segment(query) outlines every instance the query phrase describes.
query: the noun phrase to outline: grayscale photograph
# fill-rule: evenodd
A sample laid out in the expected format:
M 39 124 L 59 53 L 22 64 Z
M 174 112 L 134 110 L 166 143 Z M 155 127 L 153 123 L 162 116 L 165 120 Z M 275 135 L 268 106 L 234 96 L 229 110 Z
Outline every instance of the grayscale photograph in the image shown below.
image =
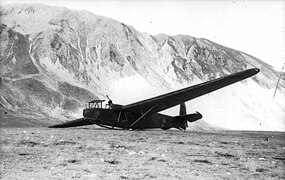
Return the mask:
M 285 1 L 277 0 L 147 0 L 0 0 L 0 7 L 0 155 L 0 179 L 94 179 L 98 180 L 179 179 L 285 179 Z

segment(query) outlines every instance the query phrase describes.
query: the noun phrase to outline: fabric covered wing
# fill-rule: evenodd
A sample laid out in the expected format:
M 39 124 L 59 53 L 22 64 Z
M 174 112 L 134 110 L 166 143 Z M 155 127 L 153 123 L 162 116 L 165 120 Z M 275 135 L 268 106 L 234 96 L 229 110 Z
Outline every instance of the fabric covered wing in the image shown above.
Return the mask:
M 87 125 L 96 124 L 96 121 L 93 120 L 88 118 L 79 118 L 81 119 L 77 119 L 72 121 L 65 122 L 63 123 L 50 126 L 48 127 L 51 128 L 63 128 L 72 127 L 83 126 Z
M 232 84 L 245 79 L 254 75 L 258 73 L 260 69 L 254 68 L 250 69 L 236 73 L 223 77 L 203 83 L 192 86 L 179 90 L 162 95 L 152 98 L 124 106 L 123 106 L 121 110 L 136 113 L 141 113 L 139 114 L 145 113 L 150 114 L 158 112 L 172 107 L 195 98 L 206 94 L 216 90 Z

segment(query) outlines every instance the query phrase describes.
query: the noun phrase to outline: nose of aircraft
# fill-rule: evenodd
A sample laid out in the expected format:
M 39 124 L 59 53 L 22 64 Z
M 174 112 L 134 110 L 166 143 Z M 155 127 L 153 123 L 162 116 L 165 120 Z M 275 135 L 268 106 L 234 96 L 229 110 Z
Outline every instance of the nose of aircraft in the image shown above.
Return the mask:
M 83 116 L 86 117 L 91 117 L 92 110 L 90 109 L 84 109 L 83 112 Z M 94 110 L 93 109 L 93 111 L 94 111 Z

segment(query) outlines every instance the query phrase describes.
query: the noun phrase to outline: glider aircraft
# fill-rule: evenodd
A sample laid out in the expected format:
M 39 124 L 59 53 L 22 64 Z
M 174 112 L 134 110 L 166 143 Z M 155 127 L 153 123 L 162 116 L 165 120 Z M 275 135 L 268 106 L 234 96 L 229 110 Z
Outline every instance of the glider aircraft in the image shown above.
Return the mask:
M 160 128 L 164 130 L 172 128 L 176 128 L 180 130 L 185 130 L 188 126 L 187 122 L 193 122 L 202 118 L 202 115 L 198 112 L 190 114 L 186 114 L 186 109 L 185 102 L 198 97 L 209 93 L 224 87 L 245 79 L 257 74 L 260 70 L 257 68 L 252 68 L 223 77 L 202 83 L 172 92 L 148 99 L 126 105 L 113 104 L 108 96 L 109 101 L 104 108 L 103 103 L 106 100 L 94 100 L 89 102 L 87 107 L 83 111 L 83 118 L 78 119 L 51 126 L 49 128 L 61 128 L 81 126 L 90 125 L 94 124 L 103 127 L 113 129 L 141 129 Z M 161 114 L 159 112 L 177 105 L 180 105 L 180 112 L 178 116 L 172 116 Z

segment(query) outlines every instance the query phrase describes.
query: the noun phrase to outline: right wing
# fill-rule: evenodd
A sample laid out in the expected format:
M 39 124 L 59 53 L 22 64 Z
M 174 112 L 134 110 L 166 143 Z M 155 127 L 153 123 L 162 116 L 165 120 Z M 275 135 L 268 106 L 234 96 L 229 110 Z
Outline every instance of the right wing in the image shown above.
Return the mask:
M 260 71 L 258 68 L 253 68 L 236 73 L 223 77 L 213 80 L 192 86 L 179 90 L 162 95 L 152 98 L 134 103 L 121 107 L 120 110 L 143 114 L 143 113 L 152 114 L 172 107 L 178 105 L 182 103 L 198 97 L 214 91 L 242 80 L 243 80 L 256 74 Z

